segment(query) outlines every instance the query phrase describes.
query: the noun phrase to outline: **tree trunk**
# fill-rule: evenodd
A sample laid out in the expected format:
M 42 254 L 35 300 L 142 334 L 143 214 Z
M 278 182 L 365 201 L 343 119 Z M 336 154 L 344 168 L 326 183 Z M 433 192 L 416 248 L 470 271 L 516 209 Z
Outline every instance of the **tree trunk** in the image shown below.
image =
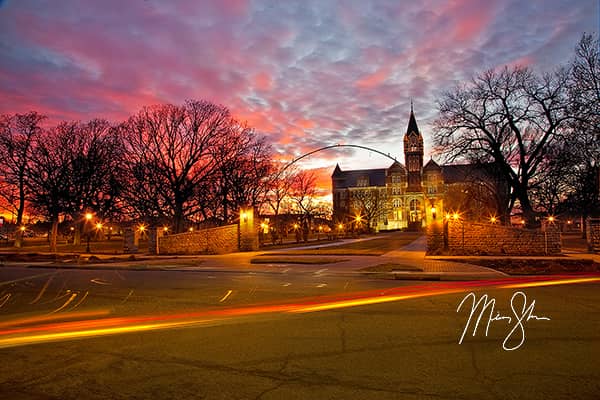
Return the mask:
M 25 198 L 24 183 L 21 177 L 19 184 L 19 201 L 17 211 L 17 219 L 16 224 L 18 229 L 15 237 L 15 241 L 14 246 L 20 249 L 23 245 L 23 233 L 20 229 L 22 223 L 24 211 Z
M 52 219 L 52 225 L 50 235 L 50 252 L 55 253 L 56 253 L 57 249 L 57 245 L 58 225 L 59 225 L 58 216 L 53 216 Z
M 175 233 L 179 233 L 183 232 L 184 226 L 183 209 L 183 205 L 181 204 L 176 204 L 174 212 L 174 231 Z
M 87 222 L 83 221 L 77 224 L 77 227 L 74 232 L 73 240 L 73 244 L 76 245 L 80 245 L 81 243 L 81 239 L 85 224 Z

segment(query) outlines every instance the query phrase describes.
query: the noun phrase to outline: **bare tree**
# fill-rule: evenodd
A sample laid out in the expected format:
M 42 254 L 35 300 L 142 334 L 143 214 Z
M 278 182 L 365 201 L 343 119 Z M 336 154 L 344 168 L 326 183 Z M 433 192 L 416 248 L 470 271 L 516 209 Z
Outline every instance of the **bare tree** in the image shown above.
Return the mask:
M 70 197 L 65 205 L 65 211 L 75 221 L 80 221 L 78 234 L 83 226 L 82 215 L 86 212 L 93 212 L 98 220 L 111 219 L 117 217 L 118 211 L 118 198 L 122 187 L 121 176 L 122 167 L 124 162 L 124 150 L 122 140 L 116 128 L 111 125 L 108 121 L 96 119 L 84 124 L 76 124 L 72 133 L 74 137 L 69 142 L 70 148 L 62 149 L 70 155 L 69 167 L 71 171 L 69 179 Z M 76 234 L 75 243 L 79 243 L 80 236 Z
M 33 111 L 25 114 L 6 115 L 0 116 L 0 196 L 5 200 L 11 211 L 16 213 L 16 224 L 21 225 L 23 221 L 23 216 L 28 198 L 27 188 L 28 180 L 27 170 L 30 163 L 35 143 L 41 132 L 40 124 L 46 117 Z M 22 232 L 18 229 L 15 244 L 16 248 L 22 246 Z
M 568 75 L 566 70 L 560 70 L 539 76 L 527 68 L 519 67 L 511 69 L 506 67 L 499 71 L 491 70 L 475 77 L 471 82 L 444 93 L 439 103 L 440 117 L 435 121 L 434 138 L 436 145 L 443 147 L 449 161 L 464 159 L 471 161 L 494 162 L 510 186 L 513 199 L 518 200 L 526 220 L 530 226 L 536 225 L 536 213 L 530 197 L 530 183 L 545 158 L 548 147 L 558 140 L 569 121 L 567 87 Z
M 187 101 L 183 106 L 163 105 L 145 108 L 129 119 L 124 126 L 127 132 L 125 137 L 127 156 L 129 160 L 128 169 L 126 199 L 140 218 L 168 218 L 174 221 L 174 231 L 183 232 L 185 220 L 198 214 L 203 206 L 198 200 L 202 198 L 198 192 L 202 185 L 212 179 L 220 164 L 213 151 L 229 132 L 232 121 L 228 109 L 205 101 Z
M 306 171 L 299 171 L 293 178 L 290 194 L 291 199 L 293 200 L 302 214 L 304 219 L 310 220 L 314 215 L 317 209 L 318 204 L 316 200 L 317 189 L 316 184 L 316 177 L 314 173 Z
M 565 205 L 568 211 L 582 215 L 584 218 L 592 214 L 600 214 L 600 55 L 598 38 L 585 33 L 576 47 L 575 56 L 571 65 L 571 76 L 569 82 L 569 92 L 572 103 L 571 112 L 574 117 L 570 130 L 565 137 L 565 146 L 564 151 L 567 173 L 564 175 L 568 183 L 568 197 Z
M 214 178 L 210 181 L 205 183 L 206 189 L 199 191 L 203 197 L 202 204 L 207 206 L 202 211 L 204 217 L 208 218 L 208 212 L 224 223 L 232 222 L 237 214 L 236 211 L 243 206 L 257 207 L 267 191 L 267 178 L 270 172 L 271 166 L 270 158 L 271 154 L 270 147 L 266 145 L 264 137 L 258 137 L 250 128 L 233 122 L 228 133 L 214 148 L 214 157 L 220 161 Z
M 68 206 L 71 196 L 69 181 L 73 173 L 72 169 L 70 149 L 76 136 L 77 128 L 77 123 L 62 123 L 55 128 L 44 132 L 43 140 L 39 140 L 32 152 L 30 165 L 28 167 L 28 174 L 30 178 L 27 182 L 31 195 L 31 203 L 40 213 L 46 216 L 51 223 L 50 242 L 50 251 L 55 252 L 57 244 L 58 226 L 60 216 Z
M 385 190 L 373 187 L 374 188 L 361 188 L 350 191 L 349 196 L 350 194 L 351 209 L 361 217 L 359 218 L 366 220 L 366 224 L 369 231 L 371 230 L 373 223 L 381 217 L 386 215 L 389 211 L 389 205 L 386 196 Z

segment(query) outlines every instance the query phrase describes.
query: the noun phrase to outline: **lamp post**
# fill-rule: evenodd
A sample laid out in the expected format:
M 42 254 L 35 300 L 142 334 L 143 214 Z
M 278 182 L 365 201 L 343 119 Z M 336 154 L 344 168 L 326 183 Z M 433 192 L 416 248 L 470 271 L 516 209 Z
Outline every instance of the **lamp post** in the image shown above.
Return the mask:
M 86 239 L 86 243 L 87 241 L 86 248 L 86 252 L 88 253 L 92 252 L 90 250 L 90 235 L 89 224 L 94 216 L 89 212 L 85 214 L 85 221 Z

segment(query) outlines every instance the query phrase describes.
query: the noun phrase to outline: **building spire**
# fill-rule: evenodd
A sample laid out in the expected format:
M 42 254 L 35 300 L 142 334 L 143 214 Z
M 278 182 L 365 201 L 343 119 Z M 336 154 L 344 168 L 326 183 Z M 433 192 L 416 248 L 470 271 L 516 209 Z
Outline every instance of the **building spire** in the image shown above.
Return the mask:
M 413 103 L 411 98 L 411 112 L 410 114 L 408 127 L 406 133 L 409 134 L 412 132 L 417 133 L 415 134 L 420 135 L 415 116 L 414 117 Z

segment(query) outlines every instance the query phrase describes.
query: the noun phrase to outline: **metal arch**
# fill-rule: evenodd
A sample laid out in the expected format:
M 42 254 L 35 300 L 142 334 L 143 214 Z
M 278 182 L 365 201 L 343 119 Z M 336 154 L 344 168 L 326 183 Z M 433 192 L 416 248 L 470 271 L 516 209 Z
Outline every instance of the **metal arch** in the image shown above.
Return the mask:
M 280 170 L 279 175 L 285 171 L 286 169 L 300 160 L 313 154 L 324 150 L 333 149 L 331 148 L 348 147 L 357 148 L 374 152 L 384 156 L 396 162 L 397 162 L 397 159 L 393 157 L 378 150 L 364 146 L 359 145 L 347 144 L 336 144 L 334 145 L 326 146 L 309 152 L 302 155 L 302 156 L 298 157 L 287 164 Z

